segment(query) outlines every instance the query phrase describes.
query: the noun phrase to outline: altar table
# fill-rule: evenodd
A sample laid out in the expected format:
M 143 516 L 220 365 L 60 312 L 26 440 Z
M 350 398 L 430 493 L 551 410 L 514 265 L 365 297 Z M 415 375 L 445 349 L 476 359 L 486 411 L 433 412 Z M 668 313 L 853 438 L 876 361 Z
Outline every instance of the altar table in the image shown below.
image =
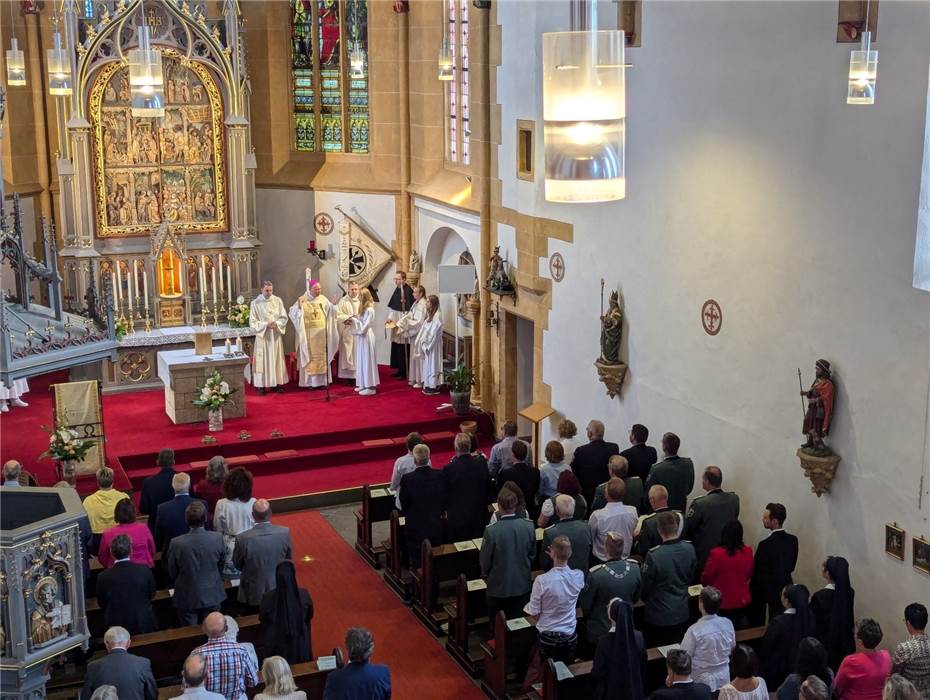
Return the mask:
M 250 359 L 246 356 L 223 357 L 225 349 L 222 345 L 213 347 L 213 354 L 197 356 L 192 348 L 157 352 L 157 375 L 165 385 L 165 412 L 175 424 L 207 421 L 207 409 L 193 405 L 192 401 L 199 396 L 208 376 L 214 371 L 218 371 L 233 391 L 232 399 L 234 403 L 223 407 L 224 418 L 237 418 L 246 416 L 244 384 L 246 370 Z

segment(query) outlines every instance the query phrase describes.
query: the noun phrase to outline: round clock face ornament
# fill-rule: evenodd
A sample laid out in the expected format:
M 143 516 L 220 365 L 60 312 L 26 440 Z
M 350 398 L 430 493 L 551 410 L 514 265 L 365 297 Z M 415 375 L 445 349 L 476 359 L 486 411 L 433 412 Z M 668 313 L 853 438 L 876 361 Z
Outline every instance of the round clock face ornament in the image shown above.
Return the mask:
M 313 220 L 314 230 L 321 235 L 328 235 L 333 231 L 334 225 L 332 217 L 328 213 L 322 212 L 315 216 Z
M 722 310 L 718 302 L 713 299 L 709 299 L 702 305 L 701 317 L 703 328 L 707 334 L 713 336 L 718 334 L 722 326 Z

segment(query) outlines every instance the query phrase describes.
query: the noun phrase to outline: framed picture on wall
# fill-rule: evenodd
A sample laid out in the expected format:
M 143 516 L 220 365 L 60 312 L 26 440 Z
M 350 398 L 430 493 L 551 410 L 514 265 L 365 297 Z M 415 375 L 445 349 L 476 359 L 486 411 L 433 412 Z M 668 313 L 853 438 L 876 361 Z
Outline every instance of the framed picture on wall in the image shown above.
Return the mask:
M 930 541 L 920 537 L 913 537 L 913 550 L 912 554 L 913 560 L 913 567 L 929 575 L 930 575 Z
M 885 550 L 887 554 L 904 562 L 905 556 L 905 530 L 897 526 L 897 523 L 890 523 L 885 525 Z

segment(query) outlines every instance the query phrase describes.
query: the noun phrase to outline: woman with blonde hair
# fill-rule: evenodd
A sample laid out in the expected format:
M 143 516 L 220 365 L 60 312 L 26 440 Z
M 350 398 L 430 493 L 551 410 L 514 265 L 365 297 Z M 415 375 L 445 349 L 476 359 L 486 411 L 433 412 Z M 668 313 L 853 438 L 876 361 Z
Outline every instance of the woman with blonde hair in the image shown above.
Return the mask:
M 442 320 L 439 311 L 439 298 L 435 295 L 430 295 L 427 300 L 426 307 L 426 317 L 420 327 L 413 345 L 413 351 L 411 363 L 411 375 L 417 376 L 422 383 L 424 395 L 435 395 L 439 393 L 439 387 L 442 383 Z
M 363 289 L 360 293 L 359 313 L 345 321 L 352 335 L 356 336 L 356 392 L 363 396 L 370 396 L 376 393 L 375 387 L 380 383 L 376 353 L 375 338 L 373 327 L 374 317 L 374 304 L 371 292 L 367 289 Z
M 256 695 L 255 700 L 307 700 L 306 692 L 297 689 L 291 670 L 286 660 L 279 656 L 270 656 L 265 659 L 262 665 L 261 672 L 262 680 L 265 686 L 263 692 Z

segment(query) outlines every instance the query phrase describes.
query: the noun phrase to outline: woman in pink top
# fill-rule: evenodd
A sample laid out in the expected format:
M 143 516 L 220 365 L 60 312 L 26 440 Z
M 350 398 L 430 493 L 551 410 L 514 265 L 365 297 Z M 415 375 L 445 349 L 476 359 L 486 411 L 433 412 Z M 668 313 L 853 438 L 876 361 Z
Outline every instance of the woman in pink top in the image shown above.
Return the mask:
M 834 682 L 834 697 L 838 700 L 881 700 L 885 682 L 892 670 L 892 660 L 888 651 L 875 649 L 882 640 L 883 633 L 878 622 L 868 617 L 857 622 L 855 634 L 856 652 L 845 657 L 840 666 Z
M 117 535 L 124 534 L 128 535 L 132 542 L 132 550 L 130 558 L 132 562 L 146 565 L 150 568 L 154 567 L 155 544 L 151 533 L 146 523 L 136 521 L 136 511 L 131 499 L 126 498 L 119 501 L 115 507 L 114 518 L 117 524 L 102 534 L 97 557 L 102 566 L 109 569 L 115 562 L 110 551 L 110 544 Z

